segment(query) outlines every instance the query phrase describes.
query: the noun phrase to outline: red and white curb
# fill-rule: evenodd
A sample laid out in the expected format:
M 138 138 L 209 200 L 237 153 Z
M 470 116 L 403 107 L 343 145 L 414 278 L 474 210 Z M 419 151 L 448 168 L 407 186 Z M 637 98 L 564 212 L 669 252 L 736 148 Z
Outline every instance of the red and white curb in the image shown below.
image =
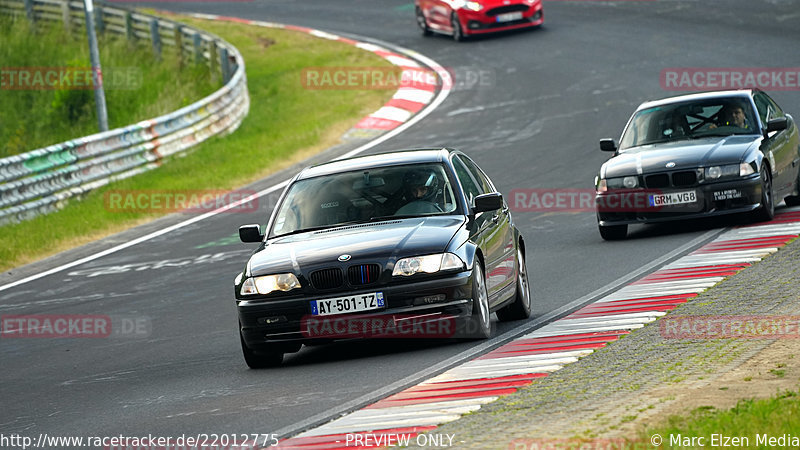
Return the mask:
M 344 139 L 356 139 L 371 138 L 402 125 L 428 105 L 433 102 L 438 90 L 451 90 L 452 86 L 451 76 L 443 74 L 443 70 L 423 66 L 414 58 L 415 53 L 410 51 L 405 55 L 382 46 L 339 36 L 332 33 L 305 27 L 231 17 L 198 13 L 185 13 L 190 16 L 201 19 L 241 23 L 256 26 L 289 30 L 306 33 L 316 37 L 345 43 L 375 54 L 401 69 L 400 81 L 398 89 L 389 102 L 379 109 L 361 120 L 349 131 L 344 135 Z
M 404 438 L 415 444 L 414 438 L 431 432 L 436 426 L 456 420 L 463 415 L 531 383 L 535 379 L 549 374 L 636 329 L 641 328 L 723 280 L 770 255 L 800 235 L 800 209 L 789 209 L 777 215 L 772 222 L 735 228 L 724 233 L 708 244 L 646 276 L 566 316 L 479 357 L 359 410 L 280 442 L 278 448 L 312 450 L 386 447 L 390 439 Z

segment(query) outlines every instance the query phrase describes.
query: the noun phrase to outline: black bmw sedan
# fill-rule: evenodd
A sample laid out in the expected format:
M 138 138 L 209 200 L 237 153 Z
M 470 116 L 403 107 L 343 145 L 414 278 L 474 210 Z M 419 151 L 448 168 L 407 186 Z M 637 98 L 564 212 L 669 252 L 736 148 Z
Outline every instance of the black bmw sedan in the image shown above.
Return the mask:
M 530 298 L 525 266 L 525 243 L 510 214 L 506 202 L 486 175 L 467 155 L 452 149 L 429 149 L 394 152 L 335 161 L 304 169 L 288 183 L 262 234 L 260 225 L 243 225 L 239 230 L 241 241 L 261 243 L 234 282 L 242 349 L 246 363 L 253 369 L 281 364 L 284 354 L 298 351 L 303 344 L 353 338 L 443 338 L 457 336 L 488 338 L 491 334 L 490 314 L 495 311 L 500 321 L 526 319 L 530 314 Z
M 738 90 L 690 94 L 644 103 L 637 108 L 624 130 L 618 147 L 612 139 L 600 140 L 600 150 L 614 152 L 614 156 L 603 164 L 595 180 L 597 217 L 600 234 L 606 240 L 625 238 L 629 224 L 660 222 L 738 213 L 749 214 L 757 221 L 772 220 L 776 203 L 783 198 L 789 206 L 800 204 L 800 179 L 800 146 L 797 127 L 791 115 L 786 113 L 764 92 L 757 90 Z

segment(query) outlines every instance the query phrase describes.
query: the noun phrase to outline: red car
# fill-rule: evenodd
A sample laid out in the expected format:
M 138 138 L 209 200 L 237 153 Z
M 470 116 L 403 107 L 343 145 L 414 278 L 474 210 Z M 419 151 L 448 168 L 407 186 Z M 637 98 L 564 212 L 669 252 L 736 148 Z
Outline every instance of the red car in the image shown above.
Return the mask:
M 542 0 L 415 0 L 416 20 L 424 35 L 429 35 L 434 32 L 452 35 L 455 40 L 459 41 L 471 35 L 539 26 L 543 24 L 543 15 Z

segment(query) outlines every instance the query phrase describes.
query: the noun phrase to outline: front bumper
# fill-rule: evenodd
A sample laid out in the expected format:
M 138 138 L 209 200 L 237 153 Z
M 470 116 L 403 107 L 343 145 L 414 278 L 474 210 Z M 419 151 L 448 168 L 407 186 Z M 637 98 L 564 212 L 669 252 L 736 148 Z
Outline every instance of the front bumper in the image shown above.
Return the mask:
M 449 325 L 452 321 L 470 316 L 472 311 L 472 269 L 462 272 L 386 286 L 379 286 L 351 291 L 338 291 L 312 296 L 304 295 L 266 300 L 237 300 L 237 309 L 242 337 L 249 348 L 255 350 L 276 343 L 287 343 L 291 342 L 308 343 L 339 339 L 328 335 L 317 335 L 309 326 L 310 320 L 344 319 L 361 320 L 380 317 L 385 325 L 386 321 L 422 320 L 426 322 L 447 321 Z M 311 312 L 311 300 L 356 295 L 370 292 L 383 292 L 385 308 L 349 314 L 323 316 L 313 316 Z M 434 296 L 440 296 L 435 302 L 429 303 Z M 349 335 L 345 338 L 359 337 Z M 425 337 L 413 335 L 406 337 Z
M 524 12 L 521 19 L 508 22 L 498 22 L 495 16 L 489 16 L 482 11 L 477 12 L 461 9 L 458 13 L 458 17 L 465 35 L 483 34 L 539 26 L 544 23 L 543 9 L 540 2 Z
M 615 195 L 614 191 L 599 193 L 595 197 L 596 205 L 607 205 L 604 209 L 597 207 L 598 224 L 602 226 L 667 222 L 667 221 L 695 219 L 730 214 L 744 213 L 758 209 L 761 205 L 762 191 L 760 179 L 758 173 L 745 178 L 729 181 L 704 184 L 692 187 L 680 188 L 666 188 L 659 191 L 665 194 L 684 192 L 692 190 L 696 192 L 696 201 L 692 203 L 654 208 L 655 207 L 627 207 L 618 201 L 613 201 L 611 196 Z M 608 204 L 621 205 L 616 210 Z

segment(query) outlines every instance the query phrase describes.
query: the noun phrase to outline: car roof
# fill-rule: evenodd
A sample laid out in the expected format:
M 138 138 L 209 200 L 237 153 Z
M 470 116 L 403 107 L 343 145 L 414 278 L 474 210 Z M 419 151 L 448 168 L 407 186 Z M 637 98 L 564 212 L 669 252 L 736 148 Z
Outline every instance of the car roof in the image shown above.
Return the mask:
M 679 95 L 662 99 L 644 102 L 637 109 L 637 110 L 660 106 L 670 104 L 696 100 L 705 100 L 721 98 L 732 98 L 730 97 L 750 98 L 753 94 L 755 90 L 751 89 L 742 89 L 738 90 L 712 91 Z
M 436 163 L 445 161 L 450 153 L 456 151 L 448 148 L 424 148 L 422 149 L 410 149 L 369 155 L 337 160 L 305 168 L 298 175 L 297 179 L 305 179 L 329 174 L 361 170 L 371 168 L 420 163 Z

